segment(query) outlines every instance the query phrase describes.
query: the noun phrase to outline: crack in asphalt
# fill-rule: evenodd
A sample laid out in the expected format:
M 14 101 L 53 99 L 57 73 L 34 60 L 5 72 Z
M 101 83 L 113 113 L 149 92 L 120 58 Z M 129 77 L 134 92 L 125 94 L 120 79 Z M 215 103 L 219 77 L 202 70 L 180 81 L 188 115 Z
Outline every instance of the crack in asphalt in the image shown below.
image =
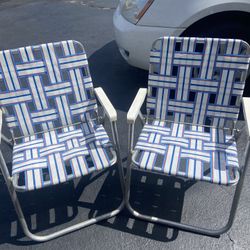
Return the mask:
M 116 6 L 104 6 L 100 5 L 93 0 L 85 0 L 81 1 L 77 0 L 70 0 L 65 2 L 73 4 L 78 4 L 92 8 L 98 9 L 101 10 L 115 10 L 116 8 Z
M 227 235 L 232 244 L 232 249 L 235 249 L 236 242 L 235 241 L 231 236 L 230 233 L 225 234 Z

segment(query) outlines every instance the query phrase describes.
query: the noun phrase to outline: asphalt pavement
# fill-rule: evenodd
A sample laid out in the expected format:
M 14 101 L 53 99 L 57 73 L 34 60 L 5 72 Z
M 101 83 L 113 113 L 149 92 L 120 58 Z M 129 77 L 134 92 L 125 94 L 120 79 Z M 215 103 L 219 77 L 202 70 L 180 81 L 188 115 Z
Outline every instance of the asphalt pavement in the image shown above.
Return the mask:
M 103 87 L 118 112 L 119 122 L 118 122 L 123 162 L 126 163 L 127 134 L 126 113 L 139 87 L 147 87 L 147 72 L 130 66 L 121 57 L 115 42 L 112 21 L 112 15 L 119 0 L 39 0 L 35 1 L 27 0 L 1 0 L 0 5 L 0 50 L 4 49 L 70 39 L 77 40 L 84 44 L 88 57 L 94 85 Z M 125 210 L 119 215 L 111 219 L 72 233 L 46 243 L 34 243 L 25 237 L 17 221 L 16 215 L 10 200 L 2 177 L 0 175 L 0 249 L 100 249 L 104 250 L 119 249 L 250 249 L 250 185 L 250 167 L 246 177 L 235 221 L 230 231 L 219 238 L 208 237 L 181 231 L 135 219 Z M 132 181 L 132 204 L 139 210 L 156 216 L 208 227 L 219 227 L 225 223 L 228 215 L 234 189 L 204 183 L 200 183 L 154 174 L 142 173 L 134 170 Z M 109 171 L 88 176 L 79 180 L 44 190 L 20 194 L 20 199 L 30 226 L 34 233 L 47 233 L 93 216 L 100 214 L 119 205 L 121 198 L 121 194 L 115 166 Z M 241 161 L 246 141 L 244 128 L 240 137 L 239 154 Z M 2 143 L 1 147 L 8 161 L 11 162 L 11 156 L 10 149 Z M 136 128 L 136 135 L 141 127 L 139 123 Z M 242 127 L 244 122 L 239 122 L 238 126 Z

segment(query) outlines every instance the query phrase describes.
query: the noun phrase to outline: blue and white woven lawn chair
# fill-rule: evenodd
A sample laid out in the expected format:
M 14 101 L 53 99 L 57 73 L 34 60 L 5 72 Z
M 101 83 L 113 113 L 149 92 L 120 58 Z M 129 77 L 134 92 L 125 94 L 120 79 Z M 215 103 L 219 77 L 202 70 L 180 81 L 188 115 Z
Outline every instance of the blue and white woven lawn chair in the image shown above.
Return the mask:
M 230 228 L 233 222 L 241 190 L 247 163 L 249 159 L 249 140 L 243 165 L 239 166 L 237 155 L 235 124 L 238 118 L 241 103 L 243 99 L 243 107 L 249 131 L 250 131 L 250 98 L 242 98 L 246 78 L 250 60 L 250 46 L 242 40 L 224 39 L 164 37 L 155 41 L 151 50 L 148 89 L 140 89 L 127 115 L 127 119 L 129 126 L 129 144 L 128 171 L 126 175 L 126 187 L 125 202 L 130 212 L 136 217 L 193 232 L 215 236 L 222 234 Z M 133 209 L 129 201 L 130 194 L 131 164 L 143 170 L 154 171 L 162 174 L 188 178 L 193 180 L 209 182 L 222 185 L 237 185 L 227 226 L 215 230 L 198 227 L 141 214 Z M 138 116 L 145 123 L 138 140 L 134 148 L 134 125 Z M 147 114 L 146 120 L 140 110 L 147 94 L 147 100 L 146 104 Z
M 0 122 L 2 126 L 2 112 L 13 137 L 13 156 L 12 173 L 10 174 L 6 165 L 2 152 L 0 152 L 0 166 L 21 225 L 26 235 L 36 241 L 46 241 L 111 217 L 119 213 L 124 206 L 123 202 L 117 209 L 103 215 L 91 219 L 46 236 L 38 236 L 30 233 L 15 191 L 27 191 L 39 189 L 49 186 L 59 184 L 109 167 L 118 162 L 120 177 L 123 181 L 123 173 L 121 162 L 116 122 L 117 114 L 101 87 L 93 89 L 92 81 L 88 66 L 87 56 L 81 43 L 70 40 L 60 42 L 24 47 L 0 52 L 0 96 L 1 118 Z M 110 121 L 113 135 L 113 147 L 106 132 L 100 122 L 97 104 L 97 98 Z M 10 143 L 4 136 L 4 140 Z

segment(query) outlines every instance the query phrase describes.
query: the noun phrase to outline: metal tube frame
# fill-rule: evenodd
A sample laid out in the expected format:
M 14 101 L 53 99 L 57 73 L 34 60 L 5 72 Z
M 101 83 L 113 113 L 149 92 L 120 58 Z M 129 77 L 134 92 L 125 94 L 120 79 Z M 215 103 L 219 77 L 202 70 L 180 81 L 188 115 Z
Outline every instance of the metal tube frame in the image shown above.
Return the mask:
M 209 229 L 201 227 L 186 224 L 169 220 L 167 220 L 152 216 L 140 213 L 133 208 L 130 203 L 130 193 L 131 173 L 133 149 L 134 131 L 134 124 L 129 124 L 128 133 L 128 155 L 127 168 L 125 182 L 125 204 L 128 210 L 131 214 L 137 218 L 147 221 L 164 225 L 190 232 L 216 237 L 218 237 L 222 234 L 228 231 L 231 227 L 233 223 L 238 205 L 241 193 L 246 172 L 247 165 L 250 160 L 250 143 L 248 138 L 247 146 L 245 150 L 244 161 L 243 165 L 240 169 L 240 178 L 236 188 L 232 203 L 228 220 L 226 224 L 222 227 L 218 229 Z
M 125 205 L 124 198 L 125 193 L 124 182 L 124 176 L 121 158 L 119 142 L 116 122 L 111 122 L 111 126 L 114 144 L 114 148 L 117 155 L 117 160 L 119 175 L 121 186 L 123 198 L 121 204 L 114 210 L 94 218 L 89 219 L 87 220 L 58 231 L 47 235 L 41 235 L 33 234 L 29 229 L 19 201 L 17 195 L 16 191 L 13 184 L 13 178 L 11 177 L 7 166 L 1 151 L 0 152 L 0 168 L 2 172 L 4 178 L 12 201 L 20 223 L 25 235 L 32 240 L 39 242 L 43 242 L 51 240 L 69 233 L 80 229 L 96 223 L 114 216 L 121 212 Z
M 10 139 L 5 136 L 6 135 L 1 134 L 1 139 L 7 144 L 12 147 L 13 145 L 13 140 L 11 137 Z

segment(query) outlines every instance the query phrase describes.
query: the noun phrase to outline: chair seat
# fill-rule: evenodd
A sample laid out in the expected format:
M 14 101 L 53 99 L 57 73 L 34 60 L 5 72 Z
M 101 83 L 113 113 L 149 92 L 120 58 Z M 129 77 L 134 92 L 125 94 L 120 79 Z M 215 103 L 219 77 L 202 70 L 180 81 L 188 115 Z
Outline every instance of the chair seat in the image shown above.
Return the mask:
M 229 185 L 237 183 L 239 176 L 239 168 L 236 144 L 235 139 L 232 135 L 230 130 L 223 129 L 219 128 L 199 126 L 158 121 L 145 124 L 135 148 L 135 152 L 133 155 L 133 162 L 139 167 L 143 169 L 161 172 L 166 174 L 190 178 L 190 179 L 201 180 L 219 184 Z
M 111 145 L 110 145 L 108 136 L 103 127 L 104 126 L 85 123 L 67 127 L 60 129 L 21 138 L 15 143 L 13 151 L 13 160 L 12 173 L 13 177 L 19 174 L 19 182 L 23 180 L 23 185 L 26 190 L 30 190 L 42 188 L 42 187 L 62 183 L 74 178 L 86 175 L 96 170 L 100 170 L 108 167 L 112 165 L 112 161 L 109 150 Z

